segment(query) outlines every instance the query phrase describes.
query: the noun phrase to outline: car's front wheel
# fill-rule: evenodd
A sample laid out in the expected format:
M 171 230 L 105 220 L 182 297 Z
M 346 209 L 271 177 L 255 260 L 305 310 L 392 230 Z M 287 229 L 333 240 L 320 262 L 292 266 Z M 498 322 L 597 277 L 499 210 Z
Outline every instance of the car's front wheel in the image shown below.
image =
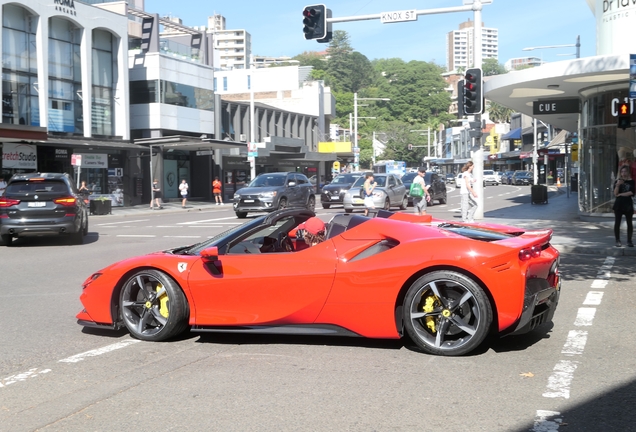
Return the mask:
M 175 281 L 165 273 L 155 270 L 141 270 L 129 278 L 124 285 L 120 295 L 120 308 L 123 321 L 132 336 L 138 339 L 149 341 L 162 341 L 177 335 L 186 329 L 188 322 L 188 305 L 185 296 Z
M 240 212 L 239 211 L 235 212 L 235 213 L 237 217 L 237 218 L 241 219 L 246 218 L 247 214 L 247 212 Z
M 442 197 L 444 198 L 441 198 L 438 200 L 441 205 L 446 204 L 447 200 L 446 196 Z
M 280 210 L 284 209 L 288 207 L 287 200 L 286 198 L 281 198 L 279 202 L 278 209 Z
M 390 210 L 391 205 L 390 204 L 390 199 L 387 197 L 385 200 L 384 204 L 382 208 L 385 210 Z
M 322 207 L 324 209 L 328 209 L 330 208 L 330 204 L 324 204 L 323 202 Z
M 481 287 L 472 279 L 460 273 L 445 271 L 435 271 L 421 277 L 412 284 L 407 293 L 404 304 L 404 323 L 407 333 L 420 350 L 430 354 L 449 356 L 459 356 L 471 351 L 481 344 L 487 335 L 493 320 L 493 313 L 489 300 Z

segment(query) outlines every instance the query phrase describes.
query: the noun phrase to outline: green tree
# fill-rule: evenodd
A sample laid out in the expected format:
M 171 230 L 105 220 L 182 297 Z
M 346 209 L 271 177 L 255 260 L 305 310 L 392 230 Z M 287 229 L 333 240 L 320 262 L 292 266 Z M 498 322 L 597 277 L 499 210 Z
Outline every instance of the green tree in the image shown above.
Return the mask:
M 490 76 L 497 75 L 506 74 L 507 72 L 504 66 L 498 62 L 498 60 L 494 58 L 487 58 L 483 60 L 482 65 L 483 76 Z
M 487 112 L 488 110 L 490 120 L 499 123 L 509 123 L 511 116 L 515 111 L 493 101 L 487 101 Z

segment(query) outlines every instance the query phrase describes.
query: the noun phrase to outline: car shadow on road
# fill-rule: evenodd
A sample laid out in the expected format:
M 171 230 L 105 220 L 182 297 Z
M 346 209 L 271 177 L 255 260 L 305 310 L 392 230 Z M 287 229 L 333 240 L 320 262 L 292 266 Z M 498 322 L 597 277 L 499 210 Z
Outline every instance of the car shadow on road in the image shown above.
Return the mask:
M 68 246 L 80 246 L 88 244 L 95 243 L 99 240 L 99 232 L 89 232 L 83 239 L 83 244 L 73 244 L 68 236 L 56 235 L 29 236 L 25 237 L 14 238 L 10 247 L 37 247 Z

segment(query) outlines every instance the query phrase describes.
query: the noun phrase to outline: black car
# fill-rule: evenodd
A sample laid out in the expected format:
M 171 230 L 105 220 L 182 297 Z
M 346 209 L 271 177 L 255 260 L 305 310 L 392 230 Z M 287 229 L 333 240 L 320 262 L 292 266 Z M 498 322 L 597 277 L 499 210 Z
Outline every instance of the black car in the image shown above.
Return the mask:
M 433 172 L 426 172 L 424 178 L 426 186 L 430 186 L 429 191 L 431 198 L 430 205 L 433 205 L 434 200 L 438 200 L 440 204 L 445 204 L 447 201 L 446 181 L 437 173 Z M 407 173 L 400 178 L 406 187 L 407 191 L 410 190 L 411 185 L 417 173 Z M 413 197 L 409 196 L 409 204 L 412 204 Z
M 262 173 L 252 180 L 247 187 L 235 191 L 233 208 L 238 218 L 245 218 L 249 212 L 268 212 L 289 207 L 304 207 L 313 212 L 315 208 L 315 202 L 314 187 L 304 174 L 295 172 Z
M 363 176 L 363 173 L 343 173 L 338 175 L 328 184 L 322 187 L 321 196 L 320 196 L 322 207 L 325 209 L 329 209 L 331 205 L 337 204 L 342 205 L 344 196 L 347 190 L 349 190 L 353 184 L 358 178 Z
M 42 235 L 57 235 L 68 236 L 72 243 L 77 244 L 83 243 L 83 238 L 88 232 L 88 207 L 69 176 L 64 173 L 30 173 L 13 175 L 9 181 L 4 194 L 0 199 L 0 235 L 4 245 L 11 246 L 14 238 L 20 237 Z
M 505 171 L 501 176 L 501 178 L 502 184 L 506 184 L 511 185 L 512 183 L 512 176 L 514 173 L 514 171 Z
M 528 171 L 523 171 L 517 170 L 519 171 L 515 171 L 511 178 L 512 185 L 531 185 L 534 181 L 534 177 L 532 172 Z

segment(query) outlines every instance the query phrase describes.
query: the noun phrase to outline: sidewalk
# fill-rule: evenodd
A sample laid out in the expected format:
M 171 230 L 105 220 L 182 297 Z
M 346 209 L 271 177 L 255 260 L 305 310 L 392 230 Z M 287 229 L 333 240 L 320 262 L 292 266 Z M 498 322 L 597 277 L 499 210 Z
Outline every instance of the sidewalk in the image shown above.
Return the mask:
M 567 194 L 564 187 L 559 189 L 555 186 L 549 186 L 548 204 L 530 204 L 530 195 L 522 197 L 515 197 L 511 199 L 513 205 L 506 208 L 485 212 L 483 222 L 487 222 L 515 226 L 528 229 L 541 229 L 549 228 L 554 231 L 552 243 L 561 253 L 590 254 L 598 254 L 608 256 L 636 256 L 636 248 L 629 248 L 625 246 L 620 248 L 614 246 L 613 226 L 614 220 L 609 218 L 591 222 L 581 220 L 578 214 L 578 195 L 574 193 Z M 206 210 L 224 210 L 231 209 L 232 203 L 226 203 L 220 206 L 208 201 L 189 201 L 185 209 L 181 208 L 181 200 L 163 203 L 163 209 L 150 209 L 148 204 L 131 207 L 112 207 L 112 215 L 135 215 L 165 213 L 194 212 Z M 624 221 L 621 230 L 623 245 L 626 245 L 626 229 Z

